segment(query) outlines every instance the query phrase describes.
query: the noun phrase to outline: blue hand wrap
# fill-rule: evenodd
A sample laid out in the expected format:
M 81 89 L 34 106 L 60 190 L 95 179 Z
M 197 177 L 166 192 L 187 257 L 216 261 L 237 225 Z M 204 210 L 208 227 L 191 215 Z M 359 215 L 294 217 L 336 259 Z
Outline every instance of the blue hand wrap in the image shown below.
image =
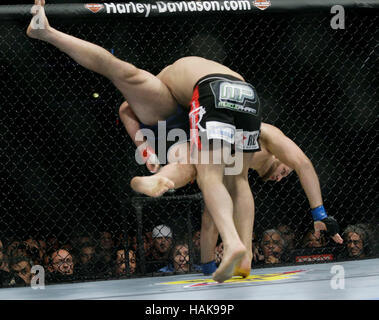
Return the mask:
M 214 273 L 212 272 L 215 272 L 217 268 L 216 262 L 214 260 L 212 261 L 207 263 L 201 264 L 202 271 L 204 275 L 210 275 Z
M 316 221 L 320 221 L 328 217 L 325 210 L 323 205 L 320 206 L 315 208 L 310 212 L 312 212 L 313 220 Z

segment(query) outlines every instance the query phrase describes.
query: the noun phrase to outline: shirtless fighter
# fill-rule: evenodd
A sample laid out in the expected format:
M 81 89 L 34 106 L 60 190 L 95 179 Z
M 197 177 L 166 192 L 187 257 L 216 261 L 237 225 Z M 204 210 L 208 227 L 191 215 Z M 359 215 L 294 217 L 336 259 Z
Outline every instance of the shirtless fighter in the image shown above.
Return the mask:
M 163 120 L 175 113 L 177 109 L 177 103 L 186 107 L 191 106 L 192 124 L 195 134 L 192 138 L 194 150 L 198 150 L 200 158 L 205 152 L 211 162 L 196 164 L 197 182 L 202 192 L 205 203 L 220 234 L 224 244 L 224 252 L 223 261 L 213 275 L 213 279 L 219 282 L 223 282 L 231 277 L 236 266 L 247 268 L 251 259 L 251 241 L 246 242 L 247 236 L 252 234 L 252 219 L 243 212 L 253 212 L 253 199 L 247 176 L 250 163 L 254 152 L 260 149 L 257 140 L 260 128 L 261 114 L 258 97 L 253 86 L 245 82 L 239 74 L 218 63 L 198 57 L 188 57 L 177 60 L 174 64 L 167 66 L 157 77 L 117 58 L 106 50 L 96 45 L 61 32 L 50 26 L 44 11 L 45 0 L 36 0 L 32 20 L 27 30 L 27 36 L 49 43 L 68 55 L 83 67 L 107 77 L 123 95 L 133 111 L 142 122 L 148 125 L 153 125 L 159 120 Z M 226 159 L 216 157 L 220 154 L 229 154 L 222 151 L 234 145 L 236 151 L 243 151 L 242 162 L 242 170 L 237 174 L 225 177 L 226 183 L 223 183 Z M 221 92 L 227 92 L 230 87 L 244 92 L 244 100 L 240 102 L 237 96 L 232 102 L 224 101 Z M 243 143 L 235 144 L 234 134 L 241 128 L 252 143 Z M 226 142 L 220 147 L 222 152 L 220 153 L 213 148 L 220 139 Z M 215 101 L 214 92 L 218 92 Z
M 262 122 L 259 139 L 261 151 L 256 152 L 249 165 L 251 169 L 256 170 L 260 177 L 265 181 L 280 181 L 294 171 L 296 172 L 307 197 L 311 209 L 314 222 L 315 235 L 319 238 L 321 229 L 327 231 L 335 242 L 340 244 L 344 241 L 338 233 L 338 225 L 333 218 L 327 216 L 324 208 L 318 176 L 310 160 L 298 146 L 280 130 L 274 126 Z M 166 190 L 161 187 L 160 179 L 169 179 L 174 183 L 175 188 L 179 188 L 196 179 L 197 172 L 194 165 L 189 164 L 189 159 L 187 159 L 187 164 L 179 163 L 169 163 L 161 168 L 157 173 L 151 176 L 137 177 L 133 178 L 131 182 L 132 188 L 137 192 L 143 193 L 150 196 L 161 196 Z M 202 218 L 201 232 L 200 236 L 201 250 L 201 260 L 205 274 L 210 274 L 216 269 L 216 265 L 214 261 L 214 249 L 217 243 L 218 233 L 217 229 L 213 221 L 206 208 L 205 209 Z M 128 132 L 130 131 L 130 114 L 126 115 L 127 104 L 125 103 L 120 106 L 120 116 Z M 188 146 L 184 144 L 179 144 L 177 148 L 181 148 L 180 153 L 186 155 Z M 174 149 L 168 153 L 178 151 Z

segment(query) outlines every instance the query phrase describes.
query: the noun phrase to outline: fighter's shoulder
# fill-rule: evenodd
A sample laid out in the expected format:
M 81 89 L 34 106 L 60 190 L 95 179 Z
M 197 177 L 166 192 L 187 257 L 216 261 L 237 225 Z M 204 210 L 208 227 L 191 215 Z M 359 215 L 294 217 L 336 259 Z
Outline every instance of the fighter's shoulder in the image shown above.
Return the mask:
M 279 135 L 284 135 L 284 133 L 278 128 L 270 124 L 266 123 L 262 123 L 261 125 L 260 132 L 260 138 L 263 140 L 268 140 L 273 137 Z

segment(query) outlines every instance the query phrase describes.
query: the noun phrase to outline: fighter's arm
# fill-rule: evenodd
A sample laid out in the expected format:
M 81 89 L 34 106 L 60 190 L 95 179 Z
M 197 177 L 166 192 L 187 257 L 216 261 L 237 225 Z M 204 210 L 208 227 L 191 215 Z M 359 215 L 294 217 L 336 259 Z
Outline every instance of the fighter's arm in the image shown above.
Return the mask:
M 311 161 L 300 148 L 279 129 L 271 125 L 266 124 L 261 127 L 261 139 L 270 153 L 271 153 L 282 162 L 291 168 L 295 170 L 299 178 L 301 184 L 308 199 L 311 209 L 315 208 L 323 204 L 319 180 Z
M 286 136 L 277 127 L 266 124 L 262 126 L 261 138 L 267 149 L 277 158 L 282 162 L 295 170 L 299 178 L 300 182 L 307 197 L 311 208 L 315 214 L 321 217 L 325 213 L 325 218 L 327 216 L 324 210 L 322 197 L 319 180 L 316 172 L 310 160 L 300 148 L 290 139 Z M 332 218 L 328 217 L 328 219 L 323 221 L 323 222 L 315 220 L 315 232 L 316 236 L 319 234 L 320 230 L 328 230 L 332 235 L 333 240 L 339 243 L 342 243 L 342 239 L 338 233 L 338 226 Z
M 147 168 L 152 172 L 156 172 L 159 167 L 159 162 L 157 158 L 153 149 L 148 144 L 145 138 L 141 139 L 137 139 L 137 133 L 140 129 L 140 123 L 137 117 L 129 106 L 128 102 L 126 101 L 122 103 L 119 109 L 119 115 L 122 122 L 128 134 L 136 146 L 136 147 L 140 149 L 142 158 L 146 163 Z

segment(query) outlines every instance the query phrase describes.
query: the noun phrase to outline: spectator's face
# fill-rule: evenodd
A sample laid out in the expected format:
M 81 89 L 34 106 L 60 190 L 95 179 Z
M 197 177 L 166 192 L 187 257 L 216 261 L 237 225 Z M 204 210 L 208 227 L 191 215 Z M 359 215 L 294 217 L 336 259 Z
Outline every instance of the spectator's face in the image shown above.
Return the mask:
M 22 279 L 23 279 L 26 284 L 30 284 L 32 276 L 31 271 L 31 267 L 29 262 L 27 261 L 21 261 L 16 264 L 12 266 L 12 270 L 17 273 L 18 276 Z
M 82 264 L 86 264 L 92 260 L 94 256 L 95 252 L 95 248 L 91 246 L 87 247 L 83 247 L 81 251 L 80 260 Z
M 112 236 L 109 232 L 103 232 L 101 236 L 100 243 L 102 248 L 105 249 L 111 249 L 113 247 L 113 243 Z
M 52 263 L 53 271 L 58 272 L 62 274 L 69 275 L 73 274 L 74 268 L 73 258 L 69 252 L 65 250 L 59 250 L 58 252 L 54 252 L 52 255 Z
M 44 249 L 41 248 L 39 243 L 38 241 L 31 238 L 30 238 L 24 242 L 24 244 L 27 248 L 27 252 L 28 256 L 32 259 L 34 264 L 40 264 L 42 263 L 45 252 Z
M 14 252 L 19 245 L 20 243 L 20 241 L 14 241 L 8 246 L 7 251 L 8 256 L 14 255 L 13 254 L 13 250 Z
M 281 232 L 282 236 L 286 241 L 289 246 L 293 247 L 294 243 L 295 235 L 294 233 L 288 225 L 282 225 L 278 227 L 278 231 Z
M 351 232 L 347 234 L 347 242 L 346 240 L 347 245 L 347 249 L 350 257 L 358 257 L 362 255 L 363 253 L 363 242 L 361 238 L 357 233 Z
M 265 234 L 262 241 L 262 250 L 266 261 L 269 257 L 281 258 L 280 257 L 283 250 L 283 245 L 282 240 L 280 235 L 276 233 L 272 233 L 268 234 Z
M 321 234 L 319 238 L 316 237 L 313 232 L 308 232 L 305 238 L 305 242 L 304 243 L 305 247 L 310 248 L 316 248 L 323 247 L 324 245 L 323 240 Z
M 158 237 L 154 239 L 154 246 L 157 251 L 161 253 L 166 253 L 170 249 L 172 242 L 172 238 L 168 237 Z
M 125 250 L 119 250 L 117 251 L 116 262 L 116 274 L 119 275 L 126 274 L 125 252 Z M 130 250 L 129 251 L 129 265 L 130 273 L 132 274 L 135 272 L 136 268 L 136 256 L 134 251 Z
M 175 247 L 173 258 L 175 271 L 180 272 L 187 272 L 189 269 L 189 253 L 188 246 L 186 245 L 179 245 Z

